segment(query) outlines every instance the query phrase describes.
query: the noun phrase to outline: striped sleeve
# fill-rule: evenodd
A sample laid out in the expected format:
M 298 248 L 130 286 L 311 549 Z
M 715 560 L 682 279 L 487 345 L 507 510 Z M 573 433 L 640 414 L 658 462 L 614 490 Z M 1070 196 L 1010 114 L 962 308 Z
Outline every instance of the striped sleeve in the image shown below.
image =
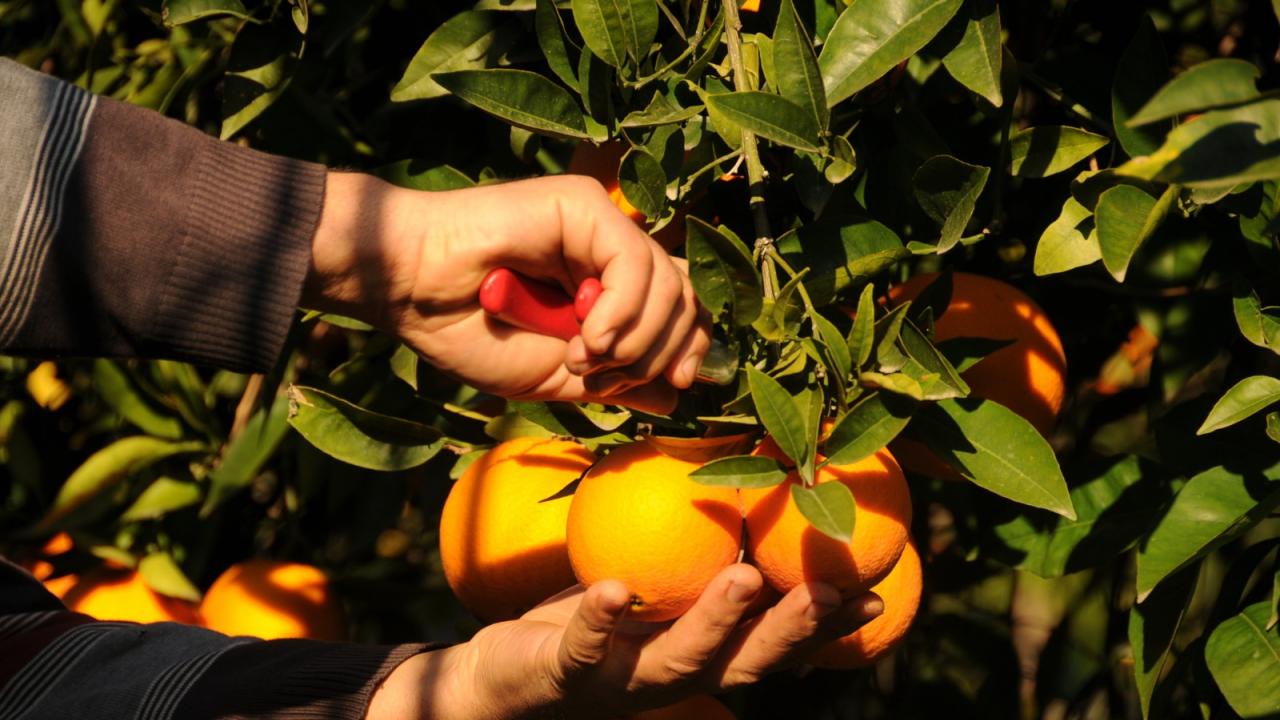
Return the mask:
M 91 95 L 70 85 L 0 58 L 0 250 L 0 353 L 17 354 L 172 358 L 244 371 L 269 369 L 284 344 L 310 263 L 310 245 L 323 203 L 326 170 L 318 165 L 277 157 L 216 140 L 157 113 Z
M 363 718 L 374 691 L 385 677 L 404 660 L 430 648 L 421 644 L 381 646 L 299 640 L 263 641 L 246 637 L 230 638 L 206 629 L 177 623 L 140 624 L 97 621 L 66 609 L 25 572 L 0 558 L 0 720 L 37 720 L 90 717 L 153 720 L 221 718 L 275 718 L 356 720 Z

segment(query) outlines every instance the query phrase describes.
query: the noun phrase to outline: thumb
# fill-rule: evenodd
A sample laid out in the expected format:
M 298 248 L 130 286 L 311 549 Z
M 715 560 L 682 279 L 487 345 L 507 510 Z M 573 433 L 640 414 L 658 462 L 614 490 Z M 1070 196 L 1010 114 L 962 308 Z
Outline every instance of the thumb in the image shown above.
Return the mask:
M 568 623 L 563 634 L 558 654 L 560 669 L 565 678 L 600 664 L 607 656 L 612 637 L 628 606 L 629 594 L 622 582 L 609 580 L 592 585 L 585 593 L 578 609 Z

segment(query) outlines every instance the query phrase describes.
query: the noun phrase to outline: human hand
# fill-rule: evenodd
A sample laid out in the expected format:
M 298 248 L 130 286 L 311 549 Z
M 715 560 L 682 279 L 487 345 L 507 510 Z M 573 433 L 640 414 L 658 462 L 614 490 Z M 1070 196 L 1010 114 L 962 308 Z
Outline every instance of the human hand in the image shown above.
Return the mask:
M 665 414 L 675 406 L 677 389 L 690 386 L 710 342 L 709 325 L 699 318 L 699 307 L 681 261 L 672 258 L 614 206 L 598 182 L 580 176 L 556 176 L 447 192 L 429 193 L 400 189 L 363 174 L 331 173 L 304 298 L 308 306 L 358 317 L 401 337 L 434 366 L 484 391 L 512 398 L 611 402 Z M 484 276 L 496 267 L 512 267 L 523 274 L 558 284 L 571 295 L 584 278 L 600 277 L 605 290 L 582 325 L 582 334 L 568 342 L 515 328 L 488 318 L 478 304 L 478 289 Z
M 566 591 L 517 620 L 486 626 L 466 644 L 422 656 L 398 678 L 390 678 L 376 696 L 368 717 L 379 718 L 383 710 L 418 712 L 404 717 L 477 718 L 607 718 L 670 704 L 693 694 L 714 693 L 754 682 L 770 673 L 802 662 L 808 653 L 870 621 L 883 610 L 883 602 L 872 593 L 843 603 L 837 590 L 825 584 L 800 585 L 759 615 L 748 617 L 764 584 L 757 569 L 740 563 L 725 569 L 711 582 L 690 611 L 669 625 L 645 626 L 625 622 L 628 592 L 620 582 L 607 581 Z

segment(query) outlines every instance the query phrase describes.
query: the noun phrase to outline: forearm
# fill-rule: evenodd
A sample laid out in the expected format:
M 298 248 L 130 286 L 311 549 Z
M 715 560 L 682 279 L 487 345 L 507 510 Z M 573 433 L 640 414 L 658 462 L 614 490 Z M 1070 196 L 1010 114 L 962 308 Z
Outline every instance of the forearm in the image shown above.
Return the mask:
M 14 354 L 143 356 L 181 359 L 241 370 L 262 370 L 274 363 L 292 321 L 309 261 L 310 245 L 323 200 L 325 175 L 320 166 L 274 157 L 214 139 L 155 113 L 90 95 L 67 84 L 0 59 L 0 95 L 7 101 L 0 113 L 0 220 L 0 308 L 0 351 Z

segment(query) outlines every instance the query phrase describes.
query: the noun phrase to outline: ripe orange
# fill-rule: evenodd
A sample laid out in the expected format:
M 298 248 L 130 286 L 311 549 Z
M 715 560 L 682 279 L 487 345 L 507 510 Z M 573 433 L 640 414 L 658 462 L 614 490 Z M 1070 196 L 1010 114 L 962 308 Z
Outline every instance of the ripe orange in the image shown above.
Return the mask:
M 899 560 L 887 577 L 871 589 L 884 600 L 884 613 L 850 635 L 833 641 L 817 651 L 810 661 L 814 666 L 837 669 L 851 669 L 865 666 L 884 656 L 900 642 L 910 628 L 920 604 L 923 577 L 920 557 L 913 543 L 908 543 Z
M 105 568 L 98 568 L 87 573 L 64 594 L 63 599 L 68 608 L 104 621 L 122 621 L 143 623 L 174 622 L 200 625 L 200 617 L 196 607 L 191 603 L 162 595 L 153 591 L 136 571 Z
M 999 402 L 1026 419 L 1044 435 L 1051 431 L 1065 396 L 1066 357 L 1057 331 L 1041 308 L 1020 290 L 999 280 L 970 273 L 957 272 L 952 274 L 953 291 L 948 309 L 935 321 L 935 338 L 937 342 L 966 337 L 1012 340 L 1011 344 L 991 354 L 963 374 L 974 396 Z M 914 299 L 938 276 L 935 272 L 914 277 L 890 290 L 889 297 L 894 304 Z
M 502 443 L 471 464 L 452 488 L 444 506 L 440 524 L 440 550 L 446 579 L 460 601 L 478 617 L 491 621 L 514 619 L 549 597 L 576 583 L 565 543 L 566 524 L 572 499 L 568 496 L 542 502 L 565 488 L 590 467 L 596 457 L 579 443 L 526 436 Z
M 600 181 L 614 205 L 638 225 L 645 228 L 647 217 L 628 201 L 621 189 L 618 177 L 620 162 L 631 146 L 622 140 L 612 140 L 598 146 L 584 141 L 576 147 L 567 171 L 572 174 L 585 175 Z M 684 218 L 678 213 L 675 218 L 652 236 L 660 245 L 669 250 L 684 242 Z
M 740 10 L 747 12 L 758 12 L 761 4 L 761 0 L 744 0 L 740 6 Z
M 735 715 L 722 703 L 710 695 L 698 695 L 668 706 L 642 712 L 629 716 L 628 720 L 736 720 Z
M 786 481 L 772 488 L 742 489 L 741 494 L 746 514 L 748 555 L 771 585 L 783 593 L 806 581 L 822 581 L 835 586 L 846 599 L 861 594 L 886 576 L 897 561 L 907 540 L 912 511 L 909 491 L 903 474 L 892 454 L 885 448 L 851 465 L 825 467 L 817 472 L 816 482 L 841 482 L 851 489 L 856 501 L 856 519 L 851 543 L 842 543 L 813 528 L 791 499 L 791 485 L 801 482 L 797 473 L 792 473 Z M 756 449 L 756 454 L 781 457 L 776 445 L 769 438 Z
M 48 540 L 38 553 L 40 558 L 22 563 L 36 579 L 41 581 L 47 590 L 59 598 L 64 597 L 67 593 L 79 580 L 78 576 L 71 574 L 53 577 L 56 568 L 48 560 L 65 554 L 73 548 L 73 539 L 65 532 L 59 532 Z
M 568 520 L 568 549 L 577 579 L 586 584 L 612 578 L 624 582 L 631 594 L 630 619 L 655 622 L 673 619 L 687 611 L 717 573 L 737 560 L 743 519 L 734 488 L 705 486 L 688 479 L 688 474 L 702 464 L 665 455 L 646 443 L 636 443 L 616 448 L 588 473 L 574 494 Z
M 947 310 L 935 321 L 935 342 L 956 338 L 973 337 L 1012 340 L 1011 344 L 991 354 L 961 375 L 970 386 L 972 396 L 996 401 L 1023 417 L 1045 436 L 1052 430 L 1065 396 L 1066 357 L 1059 336 L 1044 311 L 1018 289 L 1004 282 L 980 275 L 958 272 L 953 274 L 953 292 Z M 905 468 L 935 478 L 958 480 L 962 477 L 919 442 L 900 437 L 891 446 Z M 935 272 L 914 277 L 890 290 L 889 297 L 895 304 L 913 299 L 938 276 Z
M 289 638 L 306 638 L 340 641 L 346 638 L 346 624 L 343 611 L 323 571 L 311 565 L 262 559 L 251 559 L 231 566 L 218 577 L 206 593 L 200 608 L 208 628 L 232 636 L 251 636 L 266 639 Z

